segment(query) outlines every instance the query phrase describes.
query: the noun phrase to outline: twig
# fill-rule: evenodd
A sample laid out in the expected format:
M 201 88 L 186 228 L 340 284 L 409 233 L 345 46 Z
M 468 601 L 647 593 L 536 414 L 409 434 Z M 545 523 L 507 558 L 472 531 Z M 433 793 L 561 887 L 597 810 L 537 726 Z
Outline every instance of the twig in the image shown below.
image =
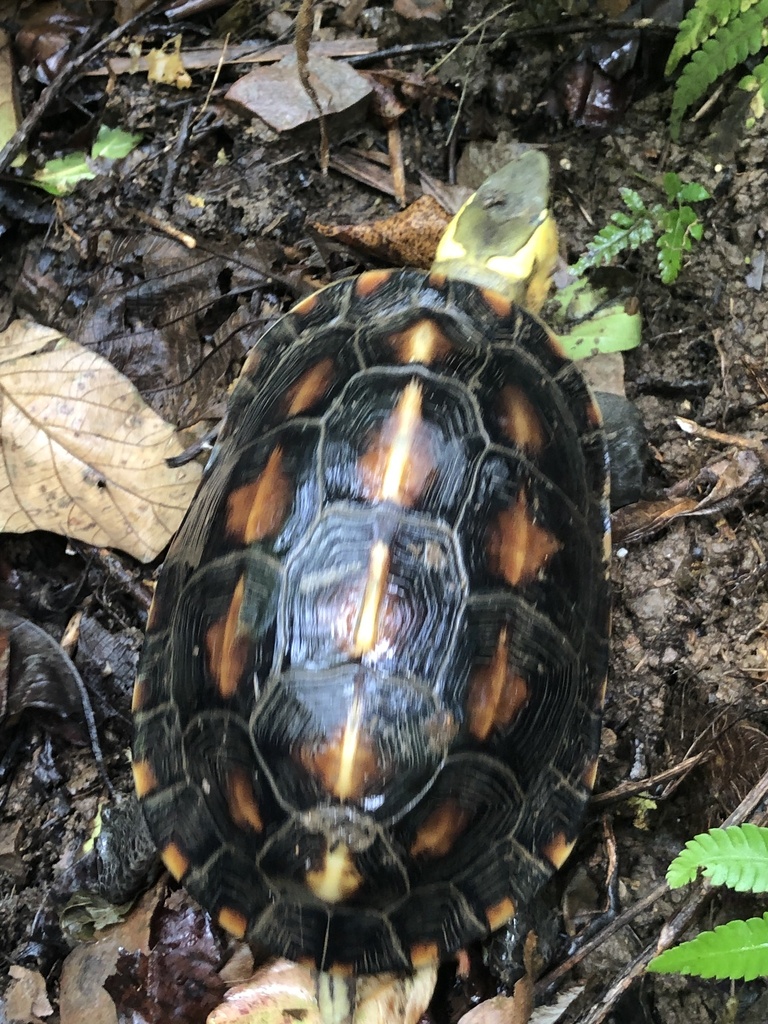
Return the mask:
M 320 151 L 320 161 L 321 171 L 324 176 L 328 174 L 329 160 L 329 144 L 326 120 L 316 91 L 311 81 L 308 59 L 309 55 L 309 47 L 312 31 L 312 9 L 314 0 L 302 0 L 296 19 L 295 28 L 295 46 L 297 57 L 297 68 L 300 81 L 318 114 L 321 140 Z

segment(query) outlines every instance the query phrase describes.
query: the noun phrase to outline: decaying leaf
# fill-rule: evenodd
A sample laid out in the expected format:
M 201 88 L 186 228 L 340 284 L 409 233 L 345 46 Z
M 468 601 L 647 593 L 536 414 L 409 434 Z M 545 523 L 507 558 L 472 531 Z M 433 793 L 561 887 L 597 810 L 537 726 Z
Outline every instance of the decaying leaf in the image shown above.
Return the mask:
M 202 471 L 195 463 L 170 470 L 165 460 L 184 451 L 172 428 L 147 407 L 134 387 L 103 358 L 40 325 L 16 320 L 0 337 L 0 529 L 9 533 L 45 529 L 98 546 L 115 546 L 146 562 L 157 556 L 177 529 L 196 488 Z
M 226 95 L 226 99 L 237 104 L 258 117 L 276 131 L 285 132 L 317 120 L 317 111 L 299 79 L 295 54 L 291 53 L 275 65 L 255 69 L 235 82 Z M 349 130 L 351 119 L 358 115 L 363 116 L 372 88 L 368 80 L 348 65 L 323 57 L 311 55 L 308 64 L 311 81 L 324 114 L 328 116 L 344 113 L 344 129 Z
M 191 88 L 192 80 L 184 65 L 181 53 L 182 36 L 178 35 L 164 44 L 161 48 L 150 50 L 147 55 L 148 79 L 161 84 L 172 85 L 179 89 Z
M 317 223 L 312 226 L 324 236 L 363 251 L 386 263 L 428 269 L 433 261 L 438 241 L 447 227 L 450 216 L 432 196 L 422 196 L 400 213 L 390 217 L 357 225 L 329 226 Z
M 665 497 L 639 502 L 617 511 L 612 518 L 613 535 L 616 540 L 627 543 L 648 538 L 680 517 L 723 514 L 744 502 L 765 486 L 768 469 L 768 461 L 763 453 L 747 447 L 717 458 L 702 468 L 694 478 L 681 481 L 668 489 Z
M 54 1013 L 47 996 L 45 981 L 42 975 L 37 971 L 27 969 L 21 966 L 11 965 L 8 973 L 13 980 L 6 994 L 4 1019 L 21 1024 L 41 1024 L 41 1018 L 49 1016 Z

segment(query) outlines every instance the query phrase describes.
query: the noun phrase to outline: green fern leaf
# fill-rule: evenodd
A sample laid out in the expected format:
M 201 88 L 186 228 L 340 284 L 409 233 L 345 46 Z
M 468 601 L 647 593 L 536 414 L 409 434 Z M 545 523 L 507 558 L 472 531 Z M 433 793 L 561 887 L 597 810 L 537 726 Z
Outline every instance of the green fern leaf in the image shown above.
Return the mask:
M 762 828 L 749 823 L 742 826 L 732 826 L 725 829 L 715 828 L 690 840 L 677 858 L 671 863 L 667 873 L 667 883 L 674 889 L 694 880 L 699 869 L 716 885 L 724 884 L 737 891 L 768 892 L 768 828 Z
M 768 56 L 754 68 L 752 73 L 742 78 L 738 84 L 740 89 L 750 92 L 754 94 L 749 106 L 753 116 L 747 123 L 749 128 L 757 120 L 762 118 L 768 105 Z
M 673 48 L 668 59 L 665 72 L 669 76 L 674 72 L 681 60 L 700 47 L 702 43 L 728 22 L 736 18 L 756 4 L 762 7 L 761 0 L 697 0 L 696 4 L 688 13 L 680 24 Z M 761 17 L 766 16 L 764 11 Z
M 763 47 L 763 31 L 764 19 L 761 8 L 768 7 L 768 0 L 761 1 L 744 14 L 718 29 L 693 55 L 682 71 L 676 85 L 670 118 L 670 130 L 674 139 L 678 138 L 683 116 L 688 107 L 704 95 L 709 87 L 721 76 L 741 63 L 749 56 L 758 52 Z
M 678 973 L 706 978 L 753 980 L 758 977 L 768 975 L 768 912 L 763 916 L 743 921 L 733 921 L 718 927 L 713 931 L 701 933 L 693 939 L 663 952 L 649 963 L 647 970 L 657 973 Z

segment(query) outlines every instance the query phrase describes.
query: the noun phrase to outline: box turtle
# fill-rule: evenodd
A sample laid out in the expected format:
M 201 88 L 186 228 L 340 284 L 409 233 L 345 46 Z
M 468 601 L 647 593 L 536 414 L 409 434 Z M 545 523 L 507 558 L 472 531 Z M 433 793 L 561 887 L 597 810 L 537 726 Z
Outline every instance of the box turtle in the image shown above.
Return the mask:
M 346 975 L 409 971 L 441 960 L 508 921 L 570 853 L 595 778 L 609 635 L 607 456 L 599 412 L 580 371 L 529 307 L 542 301 L 557 248 L 548 210 L 548 164 L 533 150 L 489 179 L 451 222 L 431 272 L 376 270 L 331 285 L 306 298 L 268 329 L 245 362 L 202 484 L 166 559 L 152 608 L 135 691 L 134 778 L 148 827 L 168 869 L 224 928 L 287 957 Z

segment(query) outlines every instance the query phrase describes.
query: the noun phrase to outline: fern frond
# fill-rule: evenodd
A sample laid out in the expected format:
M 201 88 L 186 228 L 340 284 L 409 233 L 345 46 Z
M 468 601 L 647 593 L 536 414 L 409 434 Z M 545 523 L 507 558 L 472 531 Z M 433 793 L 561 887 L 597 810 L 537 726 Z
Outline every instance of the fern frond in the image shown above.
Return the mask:
M 647 970 L 656 973 L 678 973 L 706 978 L 753 980 L 758 977 L 768 975 L 768 912 L 763 917 L 753 918 L 743 921 L 733 921 L 717 927 L 713 931 L 701 933 L 693 939 L 663 952 L 649 963 Z
M 724 884 L 737 891 L 768 892 L 768 828 L 762 828 L 748 823 L 741 826 L 732 826 L 724 829 L 714 828 L 687 842 L 685 848 L 670 865 L 667 874 L 667 881 L 671 888 L 679 887 L 694 879 L 699 869 L 716 885 Z
M 674 72 L 681 60 L 700 47 L 702 43 L 730 21 L 738 17 L 756 4 L 762 8 L 764 4 L 759 0 L 697 0 L 696 4 L 686 15 L 680 24 L 673 48 L 668 59 L 665 72 L 669 76 Z M 760 16 L 764 18 L 767 12 L 763 11 Z
M 740 89 L 754 94 L 750 103 L 750 109 L 756 121 L 762 118 L 768 105 L 768 56 L 761 63 L 756 66 L 750 74 L 741 79 L 738 84 Z
M 691 57 L 683 69 L 676 84 L 670 119 L 670 128 L 673 138 L 677 138 L 684 113 L 691 105 L 704 95 L 709 87 L 721 76 L 741 63 L 749 56 L 759 51 L 763 45 L 764 18 L 768 13 L 768 0 L 760 0 L 754 6 L 741 16 L 718 28 Z

